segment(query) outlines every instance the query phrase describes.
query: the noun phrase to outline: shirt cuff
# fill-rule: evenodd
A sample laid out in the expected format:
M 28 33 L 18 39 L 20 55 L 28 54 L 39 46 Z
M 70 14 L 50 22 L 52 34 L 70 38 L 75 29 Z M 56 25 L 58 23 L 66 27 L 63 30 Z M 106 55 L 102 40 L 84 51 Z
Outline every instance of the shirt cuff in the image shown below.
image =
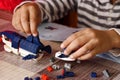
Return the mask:
M 120 48 L 117 48 L 113 49 L 109 50 L 109 51 L 113 56 L 118 57 L 120 56 Z
M 108 29 L 110 30 L 114 30 L 119 36 L 120 34 L 120 29 L 112 28 Z
M 109 50 L 109 51 L 113 56 L 118 57 L 120 56 L 120 48 L 116 48 Z M 114 30 L 119 36 L 120 34 L 120 29 L 112 28 L 108 29 L 110 30 Z

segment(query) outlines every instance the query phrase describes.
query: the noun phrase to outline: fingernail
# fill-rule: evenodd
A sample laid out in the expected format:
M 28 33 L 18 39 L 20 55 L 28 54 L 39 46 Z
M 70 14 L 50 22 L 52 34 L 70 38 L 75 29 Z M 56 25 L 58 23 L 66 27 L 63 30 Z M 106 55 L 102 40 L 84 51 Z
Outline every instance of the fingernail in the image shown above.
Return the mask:
M 64 48 L 64 45 L 62 44 L 59 46 L 62 48 Z
M 33 34 L 33 36 L 37 36 L 37 34 Z

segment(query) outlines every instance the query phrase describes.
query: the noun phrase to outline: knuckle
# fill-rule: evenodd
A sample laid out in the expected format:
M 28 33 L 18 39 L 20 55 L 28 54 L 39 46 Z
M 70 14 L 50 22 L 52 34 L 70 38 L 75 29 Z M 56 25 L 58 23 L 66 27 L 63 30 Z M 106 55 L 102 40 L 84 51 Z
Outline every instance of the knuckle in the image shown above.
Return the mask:
M 91 58 L 95 55 L 91 53 L 90 55 L 89 53 L 89 58 Z
M 76 39 L 77 38 L 77 34 L 71 34 L 73 35 L 69 37 L 70 41 L 72 39 Z

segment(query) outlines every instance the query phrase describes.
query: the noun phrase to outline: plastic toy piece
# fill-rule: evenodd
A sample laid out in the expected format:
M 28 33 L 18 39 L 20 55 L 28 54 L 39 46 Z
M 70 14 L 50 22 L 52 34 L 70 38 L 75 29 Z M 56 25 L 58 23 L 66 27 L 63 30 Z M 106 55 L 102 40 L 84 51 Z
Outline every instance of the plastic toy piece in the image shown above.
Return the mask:
M 74 77 L 75 75 L 75 73 L 70 71 L 66 71 L 64 74 L 65 77 Z
M 108 70 L 104 70 L 103 72 L 104 76 L 106 76 L 108 79 L 110 76 L 110 74 Z
M 63 52 L 59 52 L 61 51 L 57 52 L 56 51 L 55 57 L 58 59 L 66 61 L 75 61 L 77 59 L 73 59 L 69 58 L 69 56 L 64 55 Z
M 56 70 L 59 70 L 60 68 L 60 66 L 55 64 L 51 66 L 53 67 L 52 68 Z
M 42 74 L 41 76 L 41 80 L 51 80 L 49 78 L 46 74 Z
M 55 58 L 53 57 L 51 57 L 49 61 L 52 63 L 54 63 L 55 62 Z
M 97 77 L 97 73 L 95 72 L 91 72 L 91 76 L 92 78 L 96 78 Z
M 71 64 L 69 63 L 65 63 L 64 66 L 65 69 L 70 70 L 71 68 Z
M 66 77 L 62 75 L 57 75 L 57 77 L 56 75 L 57 79 L 64 79 Z
M 64 67 L 61 72 L 62 74 L 63 75 L 64 75 L 66 71 Z
M 34 80 L 32 78 L 26 77 L 25 76 L 24 80 Z
M 53 68 L 50 66 L 48 66 L 47 69 L 50 73 L 51 72 L 53 71 Z
M 0 42 L 2 42 L 2 37 L 0 37 Z
M 2 37 L 2 42 L 6 44 L 4 46 L 5 51 L 10 52 L 12 52 L 18 55 L 21 55 L 23 58 L 23 60 L 37 59 L 39 57 L 43 56 L 43 53 L 41 56 L 41 51 L 44 51 L 48 53 L 51 53 L 51 47 L 49 45 L 45 46 L 40 42 L 39 37 L 39 36 L 34 37 L 34 36 L 31 35 L 26 38 L 27 37 L 22 36 L 15 32 L 9 31 L 3 31 L 5 32 L 1 32 L 0 34 Z
M 24 80 L 29 80 L 29 77 L 25 77 Z
M 34 80 L 41 80 L 40 77 L 35 77 Z

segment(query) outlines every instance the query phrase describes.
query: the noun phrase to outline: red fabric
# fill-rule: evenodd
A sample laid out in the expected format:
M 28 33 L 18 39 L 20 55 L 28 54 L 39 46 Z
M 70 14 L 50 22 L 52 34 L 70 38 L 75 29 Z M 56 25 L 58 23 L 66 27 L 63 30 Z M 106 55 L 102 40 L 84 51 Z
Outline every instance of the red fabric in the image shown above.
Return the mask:
M 14 8 L 20 3 L 25 0 L 0 0 L 0 9 L 5 10 L 12 12 L 13 12 Z

